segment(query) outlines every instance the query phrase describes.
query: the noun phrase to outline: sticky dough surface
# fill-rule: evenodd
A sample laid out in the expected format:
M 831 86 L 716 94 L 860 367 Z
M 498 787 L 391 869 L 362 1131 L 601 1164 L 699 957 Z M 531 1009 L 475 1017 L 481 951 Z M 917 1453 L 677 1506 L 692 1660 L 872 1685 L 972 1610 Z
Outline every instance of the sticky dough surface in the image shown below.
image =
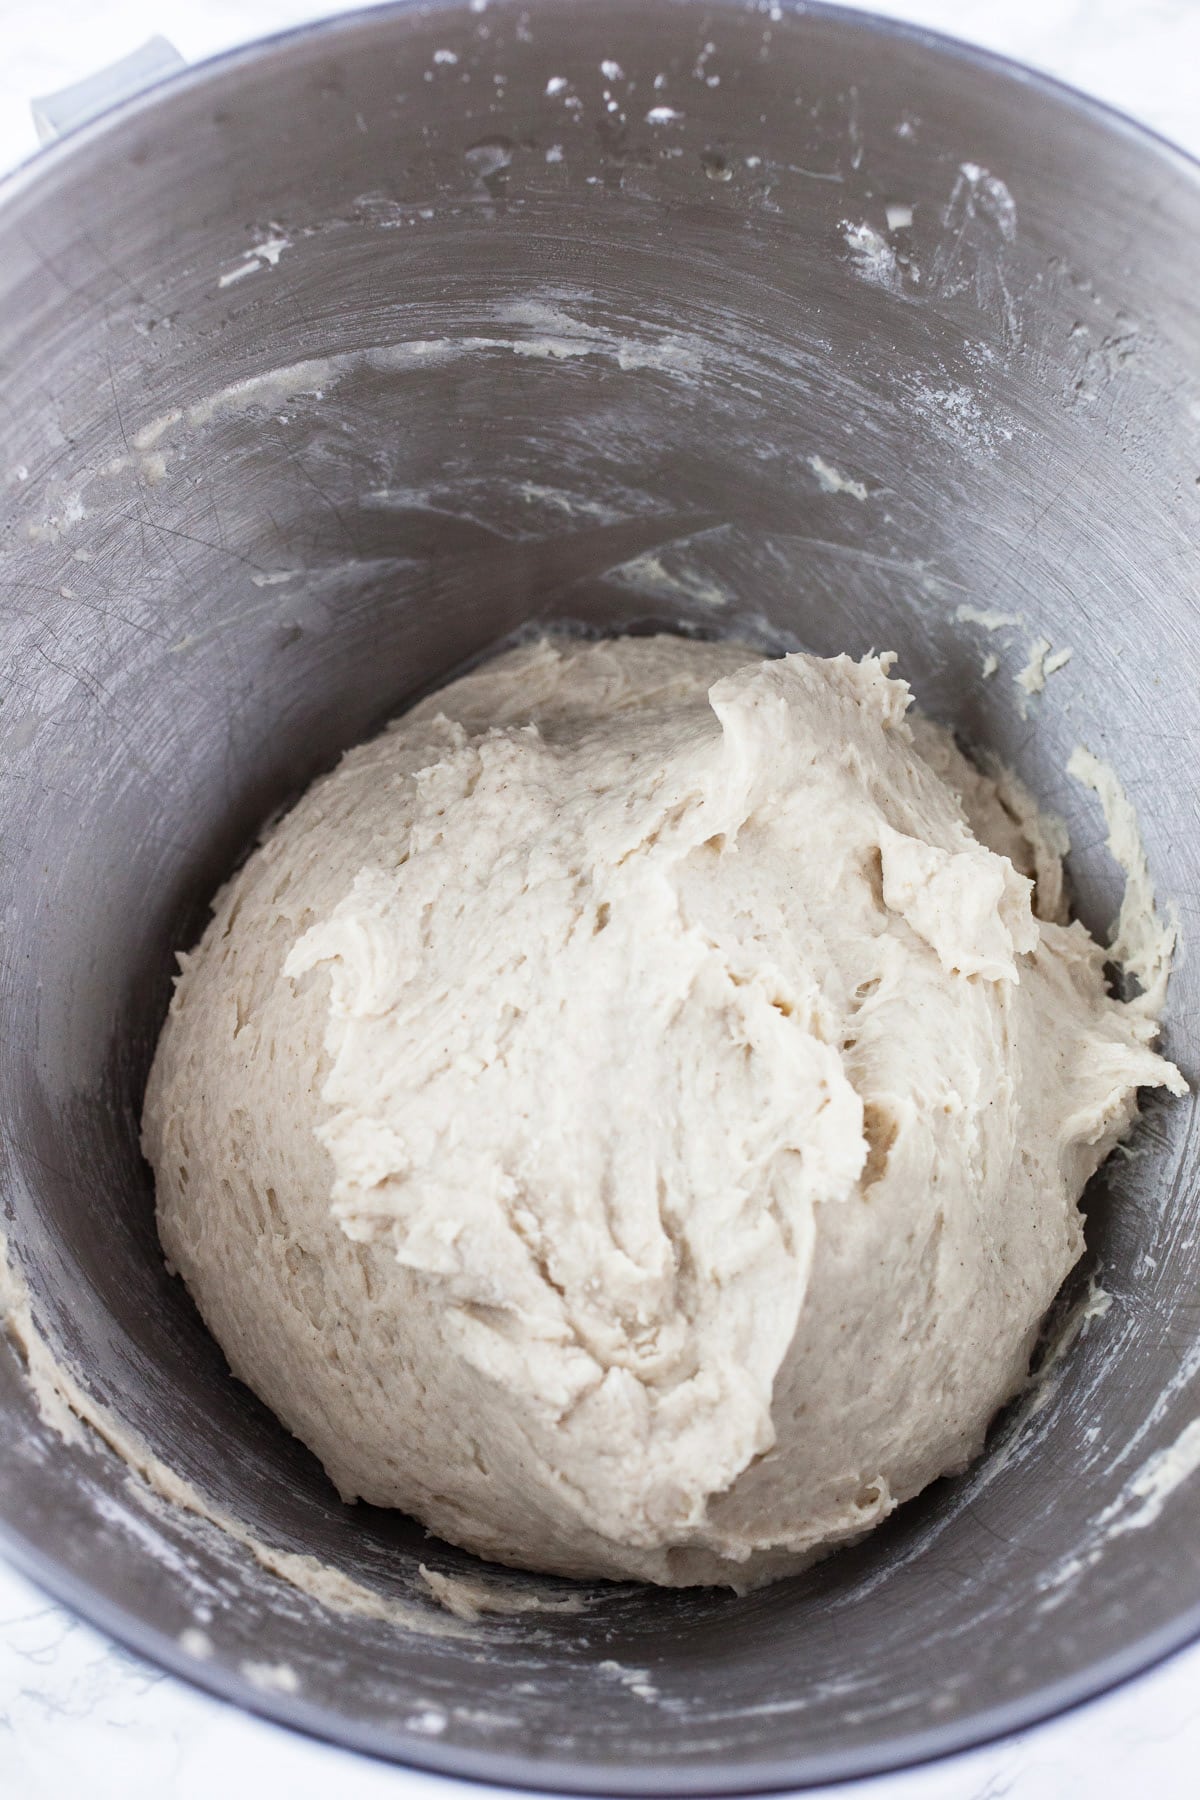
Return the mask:
M 183 966 L 145 1100 L 144 1145 L 157 1174 L 160 1236 L 234 1369 L 321 1458 L 342 1495 L 405 1508 L 447 1539 L 508 1563 L 569 1574 L 747 1585 L 862 1531 L 979 1449 L 988 1420 L 1022 1382 L 1040 1320 L 1082 1247 L 1078 1194 L 1135 1115 L 1137 1086 L 1182 1083 L 1153 1049 L 1154 1018 L 1107 996 L 1101 948 L 1064 914 L 1055 835 L 918 718 L 888 658 L 762 661 L 743 647 L 661 638 L 526 646 L 429 698 L 315 784 L 219 895 L 208 931 Z

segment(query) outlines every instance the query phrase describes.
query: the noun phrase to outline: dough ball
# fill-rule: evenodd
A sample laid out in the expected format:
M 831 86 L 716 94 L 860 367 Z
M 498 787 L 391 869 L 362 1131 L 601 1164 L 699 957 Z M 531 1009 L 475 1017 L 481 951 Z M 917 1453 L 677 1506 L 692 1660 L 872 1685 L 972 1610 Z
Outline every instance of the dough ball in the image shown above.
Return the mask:
M 237 1374 L 318 1454 L 342 1495 L 407 1510 L 450 1541 L 509 1564 L 572 1575 L 752 1585 L 861 1533 L 905 1499 L 977 1454 L 989 1419 L 1022 1383 L 1041 1319 L 1081 1249 L 1080 1190 L 1135 1116 L 1138 1085 L 1180 1084 L 1153 1049 L 1154 1021 L 1107 996 L 1102 952 L 1080 924 L 1064 924 L 1054 835 L 965 763 L 943 732 L 906 718 L 910 696 L 886 657 L 762 660 L 745 647 L 662 639 L 538 643 L 509 653 L 424 701 L 315 784 L 222 891 L 204 938 L 183 964 L 146 1097 L 143 1142 L 156 1174 L 160 1238 Z

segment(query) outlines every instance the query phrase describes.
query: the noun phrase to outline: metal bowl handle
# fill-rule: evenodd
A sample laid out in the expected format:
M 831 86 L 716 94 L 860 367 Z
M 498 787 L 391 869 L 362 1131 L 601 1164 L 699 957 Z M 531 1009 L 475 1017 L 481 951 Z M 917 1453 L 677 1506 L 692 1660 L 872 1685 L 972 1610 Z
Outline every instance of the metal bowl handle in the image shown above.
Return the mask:
M 118 103 L 133 96 L 186 66 L 185 60 L 166 38 L 156 35 L 135 51 L 73 84 L 48 95 L 31 99 L 30 105 L 39 142 L 46 143 L 90 121 Z

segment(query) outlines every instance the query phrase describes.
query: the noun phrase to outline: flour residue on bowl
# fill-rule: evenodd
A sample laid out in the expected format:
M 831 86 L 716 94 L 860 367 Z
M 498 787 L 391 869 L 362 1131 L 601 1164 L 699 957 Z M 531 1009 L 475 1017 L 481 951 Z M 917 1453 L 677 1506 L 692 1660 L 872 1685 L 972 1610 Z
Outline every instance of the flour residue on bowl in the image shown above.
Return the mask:
M 262 240 L 247 248 L 242 254 L 242 260 L 225 271 L 218 278 L 218 288 L 224 289 L 263 269 L 276 267 L 284 251 L 292 247 L 292 241 L 277 228 L 273 228 Z
M 608 572 L 608 579 L 666 601 L 681 601 L 710 610 L 718 610 L 729 605 L 733 596 L 730 591 L 686 559 L 677 545 L 668 545 L 659 550 L 643 554 L 628 560 Z M 696 539 L 686 539 L 681 542 L 686 544 Z
M 588 324 L 560 307 L 534 301 L 515 301 L 493 308 L 493 322 L 507 331 L 406 339 L 303 360 L 231 383 L 183 409 L 176 409 L 149 422 L 139 434 L 139 440 L 156 442 L 182 419 L 191 427 L 206 426 L 216 417 L 263 407 L 270 410 L 300 396 L 320 397 L 347 376 L 362 370 L 390 373 L 445 363 L 476 355 L 505 354 L 527 359 L 562 362 L 594 357 L 612 361 L 623 371 L 654 371 L 684 379 L 703 373 L 704 355 L 695 341 L 678 333 L 664 332 L 635 336 Z
M 808 456 L 808 466 L 812 471 L 822 492 L 829 494 L 844 494 L 864 503 L 868 498 L 868 489 L 862 481 L 845 476 L 838 468 L 818 454 Z
M 838 226 L 848 251 L 853 272 L 863 281 L 889 292 L 900 292 L 901 274 L 895 250 L 885 237 L 868 223 L 843 219 Z
M 320 399 L 346 379 L 361 373 L 397 375 L 477 357 L 507 356 L 535 362 L 567 364 L 595 359 L 627 374 L 641 372 L 691 384 L 705 372 L 707 349 L 701 334 L 639 328 L 623 331 L 587 322 L 553 295 L 542 298 L 512 298 L 488 309 L 489 330 L 403 339 L 296 361 L 227 383 L 195 400 L 154 415 L 131 432 L 128 451 L 81 470 L 50 493 L 55 496 L 43 516 L 25 527 L 30 542 L 57 542 L 89 516 L 92 484 L 126 474 L 144 486 L 156 486 L 169 476 L 168 458 L 181 450 L 182 433 L 202 430 L 220 419 L 260 412 L 278 412 L 300 398 Z M 276 262 L 286 243 L 268 240 L 254 252 Z M 259 587 L 282 577 L 271 571 L 259 571 L 251 577 Z
M 263 1661 L 248 1659 L 239 1663 L 240 1672 L 251 1685 L 261 1692 L 290 1695 L 299 1692 L 300 1681 L 295 1669 L 289 1663 Z
M 1003 611 L 987 609 L 980 609 L 968 604 L 957 606 L 954 617 L 957 621 L 977 624 L 988 631 L 993 631 L 1021 625 L 1023 621 L 1020 615 Z
M 1038 1610 L 1047 1614 L 1062 1604 L 1071 1585 L 1101 1560 L 1109 1543 L 1131 1531 L 1146 1529 L 1156 1522 L 1173 1496 L 1200 1468 L 1200 1418 L 1192 1418 L 1170 1444 L 1152 1454 L 1126 1482 L 1116 1500 L 1099 1512 L 1081 1549 L 1059 1560 L 1038 1583 L 1044 1597 Z
M 970 292 L 982 312 L 998 313 L 1010 341 L 1018 335 L 1017 309 L 1006 271 L 1007 257 L 1018 236 L 1017 205 L 1005 180 L 977 162 L 965 160 L 959 166 L 941 217 L 942 234 L 929 266 L 930 283 L 944 299 Z

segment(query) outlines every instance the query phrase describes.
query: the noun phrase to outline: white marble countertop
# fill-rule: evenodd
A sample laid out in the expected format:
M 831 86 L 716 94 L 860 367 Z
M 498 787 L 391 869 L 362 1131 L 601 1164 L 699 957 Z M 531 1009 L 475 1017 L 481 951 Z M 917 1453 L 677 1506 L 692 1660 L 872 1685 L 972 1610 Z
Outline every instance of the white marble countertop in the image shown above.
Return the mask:
M 0 1793 L 21 1800 L 209 1800 L 212 1795 L 287 1794 L 290 1800 L 468 1800 L 489 1790 L 372 1762 L 271 1726 L 165 1675 L 81 1623 L 0 1562 Z M 822 1791 L 838 1800 L 1115 1800 L 1143 1790 L 1173 1800 L 1197 1793 L 1200 1764 L 1200 1644 L 1103 1699 L 1036 1729 L 953 1759 L 890 1777 Z M 1122 108 L 1200 156 L 1200 0 L 875 0 L 874 9 L 953 33 L 1037 66 Z M 191 61 L 270 31 L 342 9 L 335 0 L 40 0 L 0 0 L 0 170 L 35 148 L 28 98 L 69 85 L 161 32 Z

